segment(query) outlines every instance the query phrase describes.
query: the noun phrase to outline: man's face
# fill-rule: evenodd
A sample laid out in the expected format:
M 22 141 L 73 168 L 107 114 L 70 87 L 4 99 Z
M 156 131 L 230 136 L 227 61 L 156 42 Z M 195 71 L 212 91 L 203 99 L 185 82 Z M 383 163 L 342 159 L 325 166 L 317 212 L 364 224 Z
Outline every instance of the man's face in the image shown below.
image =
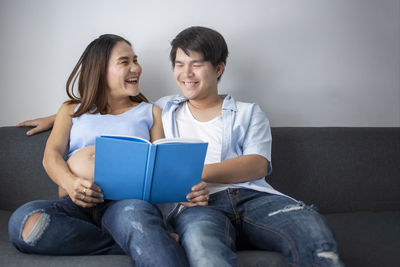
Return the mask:
M 215 68 L 210 61 L 204 61 L 201 53 L 189 50 L 189 56 L 182 49 L 178 48 L 176 54 L 174 70 L 174 75 L 177 83 L 181 90 L 183 95 L 190 100 L 200 100 L 218 94 L 217 86 L 218 82 L 218 78 L 222 73 L 224 66 L 223 62 Z

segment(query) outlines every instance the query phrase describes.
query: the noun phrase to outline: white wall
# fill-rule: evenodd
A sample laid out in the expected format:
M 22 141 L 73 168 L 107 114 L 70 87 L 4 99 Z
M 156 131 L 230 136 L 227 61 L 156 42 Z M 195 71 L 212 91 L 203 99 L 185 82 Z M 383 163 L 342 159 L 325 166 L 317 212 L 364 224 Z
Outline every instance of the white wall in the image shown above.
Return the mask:
M 0 65 L 0 126 L 13 125 L 23 120 L 53 114 L 66 98 L 65 83 L 74 65 L 88 43 L 102 33 L 115 33 L 125 37 L 132 42 L 144 70 L 141 82 L 141 90 L 151 99 L 178 92 L 172 74 L 169 59 L 169 43 L 177 33 L 188 26 L 201 25 L 216 29 L 224 35 L 230 49 L 227 67 L 220 84 L 220 93 L 230 93 L 238 99 L 259 103 L 269 118 L 273 126 L 400 126 L 400 0 L 279 0 L 241 1 L 219 0 L 184 1 L 178 0 L 161 1 L 95 0 L 0 0 Z

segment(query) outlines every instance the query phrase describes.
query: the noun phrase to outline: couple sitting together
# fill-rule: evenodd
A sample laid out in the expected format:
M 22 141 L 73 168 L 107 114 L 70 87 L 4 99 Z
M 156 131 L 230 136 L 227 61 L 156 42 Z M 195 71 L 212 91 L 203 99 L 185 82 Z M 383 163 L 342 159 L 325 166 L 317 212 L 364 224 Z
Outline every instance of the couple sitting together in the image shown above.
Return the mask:
M 222 35 L 211 29 L 203 27 L 190 27 L 179 33 L 171 43 L 170 57 L 176 82 L 180 88 L 182 95 L 166 96 L 152 104 L 140 93 L 139 84 L 142 69 L 129 41 L 119 36 L 108 34 L 100 36 L 87 46 L 67 81 L 67 93 L 70 99 L 61 106 L 57 115 L 25 122 L 19 125 L 36 126 L 27 133 L 32 134 L 53 127 L 45 148 L 43 164 L 48 175 L 59 187 L 60 200 L 38 200 L 27 203 L 16 210 L 9 221 L 9 235 L 12 243 L 20 252 L 54 255 L 111 254 L 128 254 L 136 266 L 238 266 L 236 248 L 244 246 L 280 252 L 290 266 L 342 266 L 334 237 L 324 218 L 313 209 L 294 199 L 272 188 L 264 178 L 272 172 L 271 157 L 271 134 L 269 121 L 258 105 L 236 101 L 231 95 L 218 95 L 218 83 L 224 71 L 228 54 L 227 45 Z M 188 203 L 170 203 L 155 205 L 139 199 L 109 200 L 103 198 L 101 188 L 94 183 L 94 139 L 103 133 L 133 135 L 152 141 L 162 138 L 194 138 L 209 143 L 201 181 L 187 196 Z M 74 86 L 77 79 L 78 94 L 74 94 Z

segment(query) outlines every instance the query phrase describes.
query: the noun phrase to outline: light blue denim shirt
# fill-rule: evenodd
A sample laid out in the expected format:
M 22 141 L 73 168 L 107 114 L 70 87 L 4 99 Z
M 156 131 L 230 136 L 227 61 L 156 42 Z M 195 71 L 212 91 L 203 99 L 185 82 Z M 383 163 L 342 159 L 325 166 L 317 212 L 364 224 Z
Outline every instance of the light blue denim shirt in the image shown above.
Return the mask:
M 272 172 L 271 155 L 271 147 L 272 139 L 269 121 L 261 109 L 257 104 L 235 101 L 232 96 L 226 95 L 223 102 L 222 109 L 222 140 L 221 161 L 231 159 L 239 156 L 253 154 L 261 155 L 268 160 L 268 175 Z M 163 125 L 166 138 L 179 138 L 175 116 L 175 112 L 178 107 L 188 100 L 180 95 L 171 95 L 159 99 L 155 104 L 163 109 L 162 116 Z M 229 184 L 229 187 L 236 188 L 246 188 L 269 193 L 283 195 L 274 189 L 266 182 L 264 176 L 258 179 L 241 183 Z

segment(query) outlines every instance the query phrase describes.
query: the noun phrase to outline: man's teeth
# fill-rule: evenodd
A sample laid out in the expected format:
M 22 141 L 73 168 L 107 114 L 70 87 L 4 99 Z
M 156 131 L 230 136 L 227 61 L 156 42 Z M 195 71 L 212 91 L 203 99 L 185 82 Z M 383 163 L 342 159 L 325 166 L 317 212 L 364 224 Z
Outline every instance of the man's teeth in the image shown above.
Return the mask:
M 128 79 L 127 82 L 137 82 L 137 79 Z

